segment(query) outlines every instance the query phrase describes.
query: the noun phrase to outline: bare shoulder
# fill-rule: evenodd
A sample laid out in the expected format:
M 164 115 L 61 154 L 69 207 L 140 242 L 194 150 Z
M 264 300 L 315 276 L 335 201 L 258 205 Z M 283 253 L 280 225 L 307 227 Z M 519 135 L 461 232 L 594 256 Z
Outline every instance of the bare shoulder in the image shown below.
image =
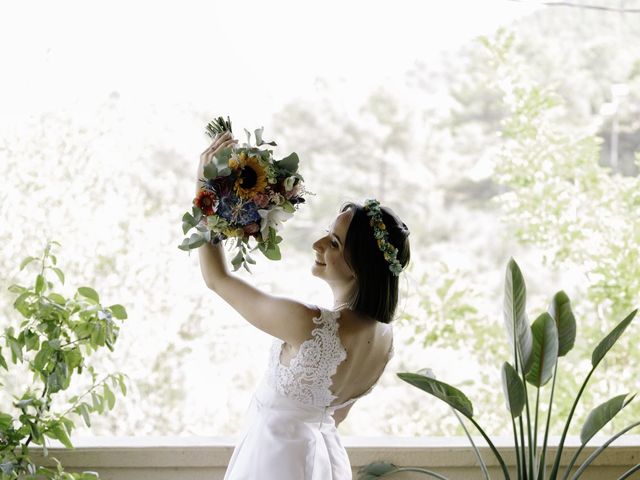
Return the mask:
M 362 333 L 366 331 L 375 329 L 377 322 L 376 320 L 372 318 L 349 309 L 344 309 L 340 311 L 339 321 L 341 333 L 348 335 L 357 335 L 358 333 Z
M 322 315 L 322 309 L 317 306 L 295 300 L 282 298 L 281 300 L 286 306 L 286 318 L 281 319 L 282 325 L 286 327 L 286 334 L 283 330 L 281 335 L 275 335 L 292 345 L 299 345 L 309 338 L 314 328 L 318 326 L 316 322 Z
M 339 318 L 340 328 L 340 335 L 343 340 L 347 341 L 367 338 L 368 343 L 374 342 L 381 347 L 385 351 L 391 348 L 393 343 L 393 330 L 391 325 L 380 322 L 373 318 L 358 313 L 348 309 L 343 309 Z

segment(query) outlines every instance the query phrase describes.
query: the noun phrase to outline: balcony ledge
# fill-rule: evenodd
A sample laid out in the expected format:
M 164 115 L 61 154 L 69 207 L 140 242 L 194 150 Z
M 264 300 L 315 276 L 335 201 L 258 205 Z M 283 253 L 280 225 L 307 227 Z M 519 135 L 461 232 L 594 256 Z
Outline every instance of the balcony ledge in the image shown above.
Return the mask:
M 70 471 L 96 470 L 104 480 L 129 480 L 145 478 L 197 480 L 204 479 L 211 480 L 222 479 L 236 441 L 236 437 L 174 437 L 73 437 L 74 449 L 66 449 L 54 441 L 49 448 L 49 457 L 56 457 Z M 343 436 L 342 440 L 348 453 L 354 473 L 362 466 L 375 461 L 386 461 L 402 466 L 418 466 L 439 472 L 452 480 L 482 478 L 474 454 L 465 437 L 367 437 Z M 580 480 L 601 479 L 615 479 L 629 469 L 640 462 L 640 435 L 629 435 L 619 439 L 597 458 Z M 515 457 L 510 446 L 511 438 L 497 438 L 494 442 L 511 470 L 515 470 Z M 483 445 L 480 450 L 493 477 L 501 478 L 499 467 L 489 448 Z M 579 445 L 579 438 L 567 438 L 562 464 L 566 465 Z M 33 461 L 47 465 L 53 465 L 52 459 L 43 457 L 41 447 L 33 447 Z M 579 460 L 587 458 L 606 438 L 592 441 L 594 447 L 586 447 Z M 392 477 L 399 480 L 422 479 L 427 477 L 413 473 L 403 473 Z M 551 446 L 548 458 L 551 464 L 556 448 Z M 550 445 L 557 444 L 559 437 L 551 437 Z M 482 439 L 474 439 L 478 445 L 482 445 Z

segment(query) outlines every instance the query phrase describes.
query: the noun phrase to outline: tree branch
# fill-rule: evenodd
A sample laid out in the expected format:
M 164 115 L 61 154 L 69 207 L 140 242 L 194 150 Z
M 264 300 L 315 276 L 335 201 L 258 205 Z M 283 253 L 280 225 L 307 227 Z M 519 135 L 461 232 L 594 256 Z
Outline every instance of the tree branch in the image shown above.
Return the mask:
M 602 11 L 610 11 L 622 13 L 640 13 L 640 9 L 633 9 L 610 7 L 593 5 L 589 5 L 579 4 L 571 2 L 544 2 L 546 1 L 539 2 L 535 2 L 523 0 L 508 0 L 510 1 L 520 3 L 533 3 L 544 6 L 555 7 L 569 7 L 587 9 L 597 10 Z

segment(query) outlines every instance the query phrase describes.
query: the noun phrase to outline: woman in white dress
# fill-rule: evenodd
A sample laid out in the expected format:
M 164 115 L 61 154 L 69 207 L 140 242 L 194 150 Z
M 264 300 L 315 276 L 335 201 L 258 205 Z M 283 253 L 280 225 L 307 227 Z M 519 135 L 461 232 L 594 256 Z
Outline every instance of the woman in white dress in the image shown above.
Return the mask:
M 398 301 L 398 276 L 409 262 L 410 252 L 407 227 L 389 208 L 381 207 L 376 200 L 368 200 L 364 206 L 353 203 L 344 204 L 328 231 L 311 245 L 315 258 L 311 273 L 327 282 L 333 291 L 334 303 L 331 309 L 310 305 L 291 299 L 267 294 L 229 272 L 222 244 L 208 244 L 198 249 L 202 274 L 206 285 L 235 309 L 247 321 L 274 337 L 265 375 L 254 393 L 246 426 L 229 462 L 224 480 L 351 480 L 352 476 L 350 463 L 336 428 L 357 399 L 369 393 L 382 374 L 393 352 L 392 321 Z M 197 179 L 202 178 L 202 168 L 218 151 L 236 143 L 230 134 L 216 136 L 211 146 L 202 154 Z

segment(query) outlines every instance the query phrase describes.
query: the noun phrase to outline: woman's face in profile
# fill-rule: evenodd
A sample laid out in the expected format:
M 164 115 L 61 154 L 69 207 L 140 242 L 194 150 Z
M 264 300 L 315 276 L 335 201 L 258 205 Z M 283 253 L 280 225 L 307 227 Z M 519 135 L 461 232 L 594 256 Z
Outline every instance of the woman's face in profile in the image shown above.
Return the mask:
M 312 269 L 312 274 L 331 283 L 340 282 L 348 282 L 353 280 L 354 276 L 345 259 L 344 250 L 344 244 L 347 232 L 354 213 L 352 209 L 348 209 L 337 216 L 333 222 L 325 232 L 325 235 L 312 244 L 313 249 L 315 253 L 315 260 Z

